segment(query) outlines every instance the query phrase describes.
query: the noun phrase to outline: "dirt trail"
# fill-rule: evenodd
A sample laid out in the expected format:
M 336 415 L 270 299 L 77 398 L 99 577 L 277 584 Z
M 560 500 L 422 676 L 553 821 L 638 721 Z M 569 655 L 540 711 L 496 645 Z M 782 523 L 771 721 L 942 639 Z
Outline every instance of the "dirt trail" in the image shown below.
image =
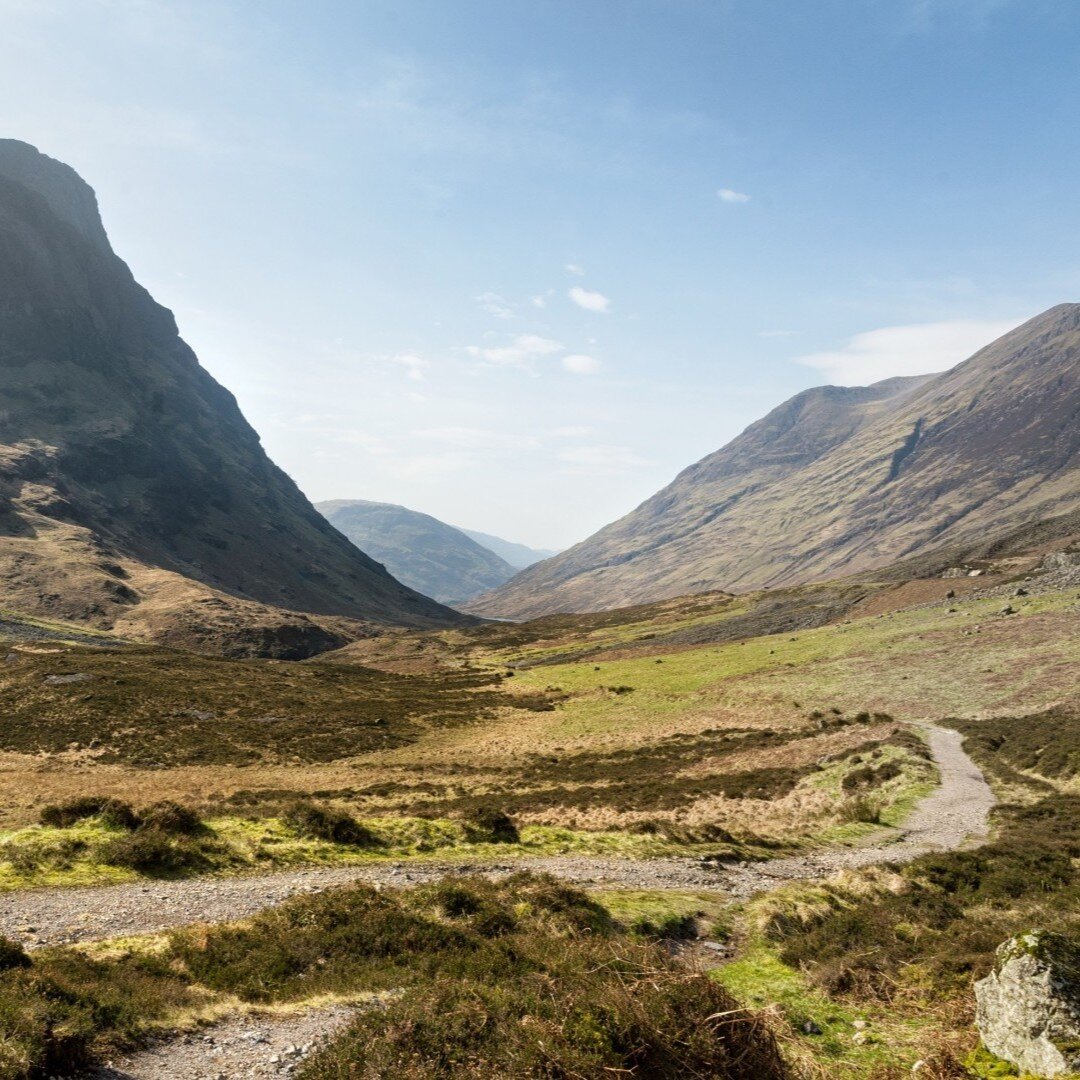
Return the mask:
M 551 873 L 574 884 L 596 887 L 715 891 L 742 898 L 785 882 L 825 877 L 843 869 L 887 861 L 906 862 L 928 851 L 954 849 L 983 837 L 994 797 L 980 771 L 964 752 L 959 733 L 930 725 L 926 729 L 942 783 L 918 805 L 903 827 L 883 842 L 751 864 L 721 865 L 686 857 L 643 859 L 561 856 L 478 862 L 385 862 L 356 866 L 299 870 L 236 878 L 202 878 L 96 887 L 34 889 L 0 894 L 0 932 L 31 947 L 154 932 L 183 925 L 241 918 L 294 896 L 352 882 L 407 885 L 432 881 L 451 874 L 480 873 L 497 878 L 524 868 Z
M 295 895 L 358 881 L 396 885 L 418 884 L 456 873 L 482 873 L 496 878 L 524 868 L 549 872 L 567 881 L 593 887 L 714 891 L 740 900 L 790 882 L 824 878 L 846 869 L 882 862 L 906 862 L 931 851 L 955 849 L 984 840 L 994 797 L 980 770 L 963 751 L 960 733 L 928 724 L 925 729 L 941 778 L 940 786 L 919 803 L 902 828 L 884 841 L 754 864 L 717 865 L 698 859 L 672 857 L 645 860 L 557 857 L 465 863 L 384 863 L 363 866 L 293 871 L 248 878 L 202 879 L 102 887 L 27 890 L 0 895 L 0 932 L 31 947 L 152 932 L 188 924 L 241 918 Z M 181 1037 L 135 1055 L 115 1068 L 92 1074 L 102 1080 L 191 1080 L 248 1075 L 285 1075 L 295 1068 L 299 1056 L 284 1049 L 314 1042 L 343 1022 L 341 1010 L 323 1011 L 289 1019 L 233 1020 L 202 1035 Z M 251 1040 L 245 1032 L 257 1027 L 272 1041 Z

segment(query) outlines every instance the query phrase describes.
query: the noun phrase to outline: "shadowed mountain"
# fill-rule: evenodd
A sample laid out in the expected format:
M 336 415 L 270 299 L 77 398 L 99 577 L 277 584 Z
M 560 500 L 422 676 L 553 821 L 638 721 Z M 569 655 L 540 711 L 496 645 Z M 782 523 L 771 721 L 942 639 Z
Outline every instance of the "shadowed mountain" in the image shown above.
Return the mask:
M 526 545 L 505 540 L 490 534 L 462 528 L 460 531 L 470 538 L 493 552 L 516 570 L 520 570 L 558 554 L 556 550 L 534 549 Z
M 109 246 L 92 190 L 70 168 L 15 140 L 0 140 L 0 572 L 6 607 L 118 630 L 133 636 L 206 644 L 255 624 L 272 653 L 276 626 L 298 639 L 331 634 L 308 618 L 283 614 L 278 608 L 340 618 L 409 625 L 438 625 L 458 621 L 458 615 L 402 585 L 333 529 L 267 455 L 230 394 L 207 373 L 178 334 L 173 317 L 144 290 Z
M 342 533 L 371 556 L 383 563 L 394 576 L 406 584 L 445 603 L 459 603 L 505 583 L 517 570 L 489 549 L 472 539 L 462 531 L 431 516 L 396 505 L 360 500 L 334 500 L 316 504 L 316 508 Z
M 935 376 L 893 379 L 864 388 L 819 387 L 799 394 L 757 422 L 725 447 L 685 470 L 668 486 L 625 517 L 567 551 L 518 575 L 510 583 L 470 604 L 470 610 L 501 617 L 531 617 L 553 612 L 597 610 L 715 589 L 738 591 L 800 583 L 868 570 L 948 544 L 982 538 L 1080 508 L 1080 304 L 1055 307 L 1000 338 L 951 371 Z

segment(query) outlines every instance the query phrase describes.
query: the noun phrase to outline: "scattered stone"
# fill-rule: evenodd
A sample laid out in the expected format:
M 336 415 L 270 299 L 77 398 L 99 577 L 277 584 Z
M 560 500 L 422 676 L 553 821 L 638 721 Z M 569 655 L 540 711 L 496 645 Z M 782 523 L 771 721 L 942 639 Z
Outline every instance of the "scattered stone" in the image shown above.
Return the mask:
M 1026 1073 L 1049 1078 L 1080 1071 L 1080 947 L 1061 935 L 1039 929 L 1007 940 L 997 950 L 995 968 L 988 977 L 974 984 L 977 1004 L 976 1025 L 987 1049 Z
M 804 1034 L 815 1036 L 823 1034 L 823 1030 L 817 1023 L 812 1020 L 808 1019 L 803 1024 L 801 1029 Z
M 83 682 L 91 680 L 92 676 L 86 673 L 71 673 L 63 674 L 49 675 L 45 676 L 43 682 L 48 685 L 63 685 Z
M 1016 613 L 1016 609 L 1010 604 L 1006 604 L 1002 609 L 1001 607 L 999 614 L 1003 616 L 1011 615 Z

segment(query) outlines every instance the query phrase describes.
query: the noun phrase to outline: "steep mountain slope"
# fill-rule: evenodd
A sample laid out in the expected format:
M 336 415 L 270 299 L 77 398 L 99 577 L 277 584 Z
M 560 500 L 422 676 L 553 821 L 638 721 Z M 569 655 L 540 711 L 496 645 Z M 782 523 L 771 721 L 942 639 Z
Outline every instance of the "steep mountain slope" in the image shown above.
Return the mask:
M 442 602 L 449 603 L 465 601 L 509 580 L 516 572 L 515 568 L 459 530 L 431 516 L 396 505 L 362 500 L 333 500 L 316 504 L 316 508 L 351 541 L 385 566 L 400 581 Z
M 558 554 L 555 550 L 535 549 L 523 544 L 508 541 L 496 536 L 478 531 L 462 528 L 458 530 L 482 546 L 489 549 L 516 570 L 520 570 Z
M 330 616 L 415 625 L 446 624 L 457 615 L 405 587 L 335 531 L 266 455 L 231 394 L 213 380 L 179 336 L 172 315 L 139 286 L 108 244 L 92 191 L 70 168 L 17 141 L 0 140 L 0 582 L 7 607 L 158 637 L 168 634 L 196 611 L 232 612 L 240 622 L 250 617 L 268 631 L 276 617 L 268 605 Z M 143 604 L 153 617 L 142 625 Z
M 1080 304 L 1055 307 L 999 339 L 950 372 L 930 377 L 891 380 L 866 388 L 822 387 L 796 395 L 720 450 L 681 473 L 675 481 L 630 514 L 561 555 L 520 574 L 507 585 L 469 606 L 490 616 L 525 617 L 560 611 L 594 610 L 712 589 L 744 590 L 794 584 L 873 568 L 947 544 L 982 537 L 1080 507 Z

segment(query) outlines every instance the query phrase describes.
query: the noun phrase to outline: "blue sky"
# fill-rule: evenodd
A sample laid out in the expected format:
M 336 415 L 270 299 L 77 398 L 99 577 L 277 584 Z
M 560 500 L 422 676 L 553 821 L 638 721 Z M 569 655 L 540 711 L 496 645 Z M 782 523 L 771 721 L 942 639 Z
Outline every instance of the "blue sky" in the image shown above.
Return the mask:
M 947 367 L 1020 320 L 1058 302 L 1080 299 L 1080 6 L 1064 0 L 438 0 L 206 0 L 0 0 L 0 134 L 24 139 L 75 166 L 96 189 L 115 248 L 177 320 L 206 367 L 233 391 L 272 455 L 313 499 L 358 497 L 400 502 L 453 522 L 540 546 L 566 546 L 620 515 L 792 393 L 820 382 L 858 383 Z

